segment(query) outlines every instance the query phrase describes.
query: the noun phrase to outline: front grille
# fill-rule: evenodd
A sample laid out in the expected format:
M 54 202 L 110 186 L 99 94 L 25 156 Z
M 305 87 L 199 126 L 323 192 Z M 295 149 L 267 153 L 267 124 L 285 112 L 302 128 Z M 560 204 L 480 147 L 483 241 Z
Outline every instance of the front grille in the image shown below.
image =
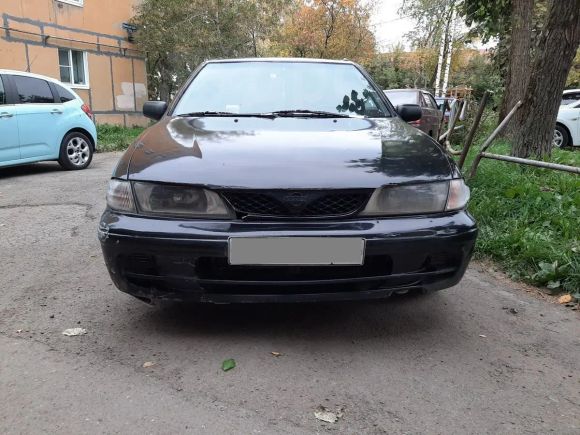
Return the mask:
M 301 190 L 297 191 L 289 190 L 257 191 L 233 191 L 229 190 L 220 192 L 235 210 L 240 217 L 248 216 L 289 217 L 327 217 L 352 215 L 360 211 L 366 204 L 372 191 L 366 190 L 326 191 L 316 190 Z

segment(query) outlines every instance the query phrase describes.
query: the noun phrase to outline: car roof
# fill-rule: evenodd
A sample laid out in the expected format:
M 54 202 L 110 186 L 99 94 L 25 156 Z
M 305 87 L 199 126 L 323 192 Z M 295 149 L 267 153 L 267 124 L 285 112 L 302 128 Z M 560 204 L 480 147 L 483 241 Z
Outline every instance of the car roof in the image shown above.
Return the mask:
M 24 76 L 29 77 L 36 78 L 48 81 L 63 87 L 74 95 L 77 99 L 81 99 L 78 95 L 74 90 L 70 88 L 70 86 L 58 80 L 51 77 L 33 73 L 23 71 L 3 69 L 0 69 L 0 74 Z
M 580 89 L 568 89 L 563 91 L 563 94 L 572 93 L 580 92 Z
M 316 63 L 339 64 L 343 64 L 356 65 L 356 63 L 352 61 L 344 59 L 342 60 L 322 59 L 314 58 L 297 58 L 275 57 L 268 58 L 247 58 L 225 59 L 217 59 L 209 60 L 205 62 L 206 64 L 213 63 L 232 63 L 255 62 L 277 62 L 300 63 Z

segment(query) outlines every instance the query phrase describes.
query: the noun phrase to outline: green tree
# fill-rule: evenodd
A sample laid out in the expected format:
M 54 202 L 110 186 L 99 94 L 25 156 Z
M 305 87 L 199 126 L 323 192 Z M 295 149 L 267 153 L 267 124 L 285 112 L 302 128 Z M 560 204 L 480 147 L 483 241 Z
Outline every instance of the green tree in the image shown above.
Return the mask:
M 149 92 L 151 97 L 169 100 L 195 67 L 205 60 L 213 58 L 230 58 L 263 55 L 273 34 L 277 32 L 283 11 L 293 0 L 145 0 L 136 8 L 136 14 L 132 21 L 138 28 L 135 42 L 147 55 Z

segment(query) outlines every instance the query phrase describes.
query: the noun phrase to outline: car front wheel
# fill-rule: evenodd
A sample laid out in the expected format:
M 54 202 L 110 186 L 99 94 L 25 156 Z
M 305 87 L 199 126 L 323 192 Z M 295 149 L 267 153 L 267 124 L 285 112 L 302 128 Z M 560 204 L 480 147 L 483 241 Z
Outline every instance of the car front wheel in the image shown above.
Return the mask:
M 569 138 L 568 133 L 565 128 L 559 125 L 557 125 L 554 132 L 553 141 L 553 146 L 559 148 L 563 148 L 567 146 L 568 146 Z
M 64 169 L 71 170 L 77 170 L 84 169 L 90 165 L 93 155 L 93 149 L 90 140 L 85 134 L 78 132 L 71 132 L 65 136 L 61 143 L 59 159 L 59 163 Z

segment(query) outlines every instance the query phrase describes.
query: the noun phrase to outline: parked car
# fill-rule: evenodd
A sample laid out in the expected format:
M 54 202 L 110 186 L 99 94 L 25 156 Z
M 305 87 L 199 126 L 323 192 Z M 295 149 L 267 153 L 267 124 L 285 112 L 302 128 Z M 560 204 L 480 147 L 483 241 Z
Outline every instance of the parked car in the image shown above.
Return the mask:
M 440 112 L 445 111 L 444 118 L 445 116 L 444 120 L 447 124 L 449 121 L 451 116 L 452 108 L 455 103 L 456 99 L 455 98 L 439 97 L 434 97 L 437 105 L 437 107 Z
M 561 101 L 561 105 L 569 105 L 580 101 L 580 89 L 570 89 L 568 90 L 564 90 L 563 92 L 563 96 Z
M 433 138 L 438 139 L 440 134 L 440 125 L 442 117 L 442 113 L 439 109 L 437 104 L 432 94 L 427 91 L 416 89 L 393 89 L 384 91 L 391 102 L 395 107 L 406 104 L 416 104 L 421 107 L 422 117 L 418 120 L 410 122 L 410 124 L 424 132 Z
M 97 142 L 97 134 L 90 109 L 72 89 L 55 79 L 31 73 L 6 70 L 0 70 L 0 144 L 0 167 L 10 166 L 48 160 L 57 160 L 63 168 L 71 170 L 89 167 Z
M 568 98 L 568 103 L 560 106 L 558 114 L 556 127 L 554 132 L 553 143 L 554 147 L 580 146 L 580 95 L 577 101 L 570 98 Z
M 273 59 L 207 61 L 194 72 L 169 106 L 164 102 L 147 102 L 142 110 L 147 117 L 160 121 L 145 131 L 123 155 L 112 176 L 98 233 L 109 274 L 119 289 L 145 301 L 164 299 L 221 303 L 242 302 L 287 302 L 378 298 L 415 289 L 434 291 L 458 284 L 469 262 L 477 233 L 476 224 L 466 210 L 470 192 L 455 164 L 438 143 L 405 123 L 420 118 L 419 107 L 400 105 L 398 115 L 381 90 L 361 67 L 348 61 Z

